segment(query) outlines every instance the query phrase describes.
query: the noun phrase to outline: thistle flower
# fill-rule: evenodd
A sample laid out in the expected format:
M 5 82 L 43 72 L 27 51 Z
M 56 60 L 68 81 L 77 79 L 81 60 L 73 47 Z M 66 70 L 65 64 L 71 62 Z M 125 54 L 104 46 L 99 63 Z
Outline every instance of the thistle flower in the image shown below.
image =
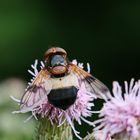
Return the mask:
M 37 116 L 39 116 L 42 118 L 47 118 L 50 122 L 52 126 L 57 124 L 58 127 L 62 126 L 65 123 L 67 123 L 72 129 L 76 137 L 77 137 L 80 139 L 82 139 L 79 135 L 80 132 L 77 131 L 74 126 L 74 121 L 77 121 L 80 126 L 82 124 L 81 120 L 87 123 L 88 124 L 93 126 L 93 123 L 89 121 L 85 118 L 90 117 L 91 117 L 93 113 L 91 109 L 94 105 L 92 101 L 96 98 L 96 96 L 88 91 L 87 90 L 84 83 L 81 83 L 81 84 L 78 88 L 77 98 L 74 104 L 70 106 L 67 110 L 64 110 L 57 108 L 48 102 L 48 100 L 47 96 L 43 97 L 43 98 L 37 105 L 30 109 L 22 111 L 23 110 L 13 112 L 15 113 L 19 113 L 32 112 L 32 116 L 31 116 L 26 120 L 28 120 L 33 116 L 37 119 L 38 119 Z M 27 71 L 34 76 L 33 79 L 37 76 L 38 72 L 37 67 L 38 61 L 36 60 L 34 65 L 31 65 L 32 69 L 33 67 L 34 72 L 33 72 L 29 70 Z M 74 59 L 73 63 L 78 65 L 79 67 L 83 68 L 83 64 L 81 63 L 77 64 L 77 61 L 75 60 Z M 90 72 L 90 68 L 88 63 L 87 66 L 88 72 Z M 45 67 L 44 66 L 44 64 L 42 61 L 41 63 L 41 68 Z M 12 97 L 14 100 L 20 102 L 19 100 L 15 99 Z M 32 80 L 31 81 L 32 83 Z M 30 86 L 30 83 L 29 84 Z
M 134 83 L 134 79 L 132 79 L 128 88 L 128 82 L 125 82 L 125 91 L 123 95 L 121 87 L 118 82 L 114 82 L 113 85 L 113 95 L 110 95 L 110 100 L 105 102 L 101 110 L 98 112 L 99 114 L 100 119 L 95 121 L 94 124 L 95 124 L 98 126 L 94 129 L 95 133 L 95 134 L 100 133 L 102 133 L 102 139 L 98 134 L 97 136 L 99 140 L 106 140 L 107 136 L 109 135 L 113 137 L 114 137 L 115 140 L 121 139 L 122 140 L 136 140 L 140 139 L 140 81 L 138 81 Z

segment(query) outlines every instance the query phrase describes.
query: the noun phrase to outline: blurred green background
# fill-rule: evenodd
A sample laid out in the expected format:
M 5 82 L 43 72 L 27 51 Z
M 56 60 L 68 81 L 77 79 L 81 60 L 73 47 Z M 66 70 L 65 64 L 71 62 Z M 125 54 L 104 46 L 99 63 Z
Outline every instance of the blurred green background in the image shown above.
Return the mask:
M 25 116 L 21 115 L 12 115 L 11 113 L 13 109 L 18 109 L 17 105 L 12 101 L 10 100 L 9 95 L 13 94 L 17 97 L 20 97 L 25 87 L 25 80 L 27 82 L 32 77 L 26 72 L 35 59 L 43 60 L 44 51 L 51 45 L 56 45 L 62 47 L 67 50 L 70 60 L 75 59 L 75 58 L 79 61 L 84 63 L 89 62 L 91 66 L 91 73 L 102 81 L 111 89 L 113 80 L 119 80 L 122 84 L 124 80 L 129 80 L 133 77 L 139 80 L 140 74 L 139 58 L 140 54 L 140 0 L 128 1 L 124 0 L 120 1 L 103 0 L 85 1 L 47 1 L 41 1 L 9 0 L 1 0 L 0 5 L 0 78 L 1 83 L 0 90 L 1 97 L 0 104 L 0 140 L 6 140 L 10 138 L 14 140 L 31 139 L 34 130 L 33 126 L 34 122 L 30 122 L 24 125 L 23 121 Z M 82 128 L 79 128 L 83 131 L 87 131 Z

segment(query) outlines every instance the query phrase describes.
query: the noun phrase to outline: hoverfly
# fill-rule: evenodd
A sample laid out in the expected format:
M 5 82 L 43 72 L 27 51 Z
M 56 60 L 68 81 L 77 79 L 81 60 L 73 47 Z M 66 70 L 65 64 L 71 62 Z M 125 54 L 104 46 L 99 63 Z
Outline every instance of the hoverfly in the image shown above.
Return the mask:
M 21 110 L 35 108 L 33 107 L 37 106 L 42 99 L 47 96 L 48 100 L 48 102 L 54 106 L 55 107 L 65 110 L 75 103 L 77 96 L 78 88 L 83 81 L 85 85 L 87 90 L 92 93 L 96 96 L 100 98 L 108 94 L 109 91 L 107 87 L 101 82 L 90 74 L 68 60 L 67 53 L 63 48 L 56 47 L 52 47 L 46 51 L 44 56 L 45 58 L 45 62 L 44 60 L 45 65 L 44 68 L 42 68 L 26 91 L 21 99 L 20 108 Z

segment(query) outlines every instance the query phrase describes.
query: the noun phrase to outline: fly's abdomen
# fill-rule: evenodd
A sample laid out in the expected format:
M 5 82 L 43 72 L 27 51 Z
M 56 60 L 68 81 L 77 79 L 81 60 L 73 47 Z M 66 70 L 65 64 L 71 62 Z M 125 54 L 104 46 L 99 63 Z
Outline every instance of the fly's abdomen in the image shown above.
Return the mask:
M 68 87 L 56 89 L 51 90 L 51 91 L 48 95 L 48 99 L 50 103 L 54 105 L 54 106 L 59 108 L 65 110 L 68 108 L 73 104 L 74 104 L 75 100 L 76 100 L 77 96 L 78 89 L 74 86 L 69 86 L 71 87 Z

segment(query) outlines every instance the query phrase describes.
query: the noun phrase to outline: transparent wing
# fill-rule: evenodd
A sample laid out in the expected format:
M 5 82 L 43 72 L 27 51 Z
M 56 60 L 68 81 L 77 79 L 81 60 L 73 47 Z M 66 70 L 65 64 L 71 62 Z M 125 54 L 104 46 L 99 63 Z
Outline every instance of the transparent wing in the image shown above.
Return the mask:
M 79 81 L 84 82 L 86 87 L 88 91 L 96 95 L 96 97 L 106 99 L 108 99 L 109 95 L 110 97 L 110 92 L 108 88 L 103 83 L 93 76 L 87 72 L 85 71 L 81 68 L 76 65 L 72 64 L 70 64 L 69 69 L 71 72 L 72 72 L 78 77 Z
M 26 112 L 31 111 L 31 110 L 39 105 L 43 98 L 47 96 L 51 90 L 51 82 L 49 80 L 49 76 L 47 71 L 45 70 L 41 70 L 38 74 L 35 79 L 32 83 L 27 89 L 23 95 L 20 102 L 20 111 L 22 112 Z

